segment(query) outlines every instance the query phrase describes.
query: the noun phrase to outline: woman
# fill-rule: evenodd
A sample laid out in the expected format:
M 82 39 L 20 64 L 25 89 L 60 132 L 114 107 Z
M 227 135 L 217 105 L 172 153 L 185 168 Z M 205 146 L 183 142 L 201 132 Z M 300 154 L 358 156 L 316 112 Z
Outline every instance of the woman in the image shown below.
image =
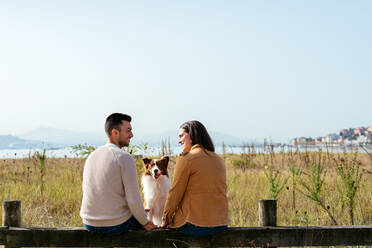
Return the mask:
M 227 187 L 226 182 L 226 169 L 222 159 L 216 154 L 213 143 L 205 127 L 198 121 L 194 121 L 186 122 L 180 126 L 179 133 L 179 144 L 181 144 L 183 152 L 179 158 L 175 167 L 171 189 L 168 194 L 163 216 L 162 221 L 162 227 L 176 228 L 183 233 L 195 236 L 204 236 L 213 234 L 226 229 L 229 223 L 228 214 L 228 206 L 226 194 Z

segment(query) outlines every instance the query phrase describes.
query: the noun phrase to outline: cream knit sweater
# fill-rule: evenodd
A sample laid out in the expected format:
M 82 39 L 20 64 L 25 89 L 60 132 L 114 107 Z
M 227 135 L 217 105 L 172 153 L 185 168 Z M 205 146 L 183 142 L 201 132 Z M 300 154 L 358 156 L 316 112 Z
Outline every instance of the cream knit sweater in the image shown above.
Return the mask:
M 135 161 L 130 154 L 124 151 L 114 144 L 109 143 L 98 148 L 93 152 L 89 156 L 85 163 L 83 177 L 83 197 L 80 215 L 84 224 L 95 226 L 113 226 L 121 224 L 129 219 L 132 215 L 143 225 L 147 224 L 147 219 L 138 185 L 136 167 Z

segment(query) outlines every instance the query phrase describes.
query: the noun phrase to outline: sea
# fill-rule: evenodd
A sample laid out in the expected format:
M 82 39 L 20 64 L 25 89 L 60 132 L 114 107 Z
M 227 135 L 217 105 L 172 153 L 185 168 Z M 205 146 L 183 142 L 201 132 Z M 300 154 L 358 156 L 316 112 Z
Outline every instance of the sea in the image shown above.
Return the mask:
M 231 154 L 239 154 L 251 152 L 263 153 L 267 153 L 271 151 L 275 153 L 294 151 L 298 150 L 299 152 L 310 151 L 317 151 L 321 150 L 325 152 L 337 153 L 346 151 L 351 152 L 357 151 L 363 153 L 368 153 L 372 154 L 372 145 L 360 146 L 348 146 L 346 147 L 338 145 L 334 146 L 317 145 L 303 145 L 299 146 L 285 145 L 276 145 L 271 147 L 262 145 L 250 146 L 245 145 L 243 146 L 227 146 L 224 147 L 220 146 L 215 147 L 217 155 L 226 153 Z M 43 152 L 44 149 L 0 149 L 0 159 L 12 158 L 12 159 L 32 157 L 36 152 Z M 80 156 L 75 153 L 71 146 L 63 148 L 45 149 L 46 157 L 57 158 L 76 158 Z M 145 151 L 137 150 L 133 153 L 134 155 L 151 156 L 160 156 L 164 152 L 161 147 L 150 147 Z M 167 153 L 177 156 L 182 152 L 181 146 L 173 146 Z

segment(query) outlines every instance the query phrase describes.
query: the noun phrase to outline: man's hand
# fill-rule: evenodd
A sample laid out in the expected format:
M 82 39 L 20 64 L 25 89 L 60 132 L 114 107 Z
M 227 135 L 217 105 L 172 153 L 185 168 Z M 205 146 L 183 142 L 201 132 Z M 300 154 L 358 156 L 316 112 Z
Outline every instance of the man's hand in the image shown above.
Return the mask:
M 148 231 L 152 230 L 153 229 L 158 228 L 158 226 L 156 226 L 152 221 L 148 221 L 150 222 L 147 222 L 147 224 L 143 226 L 144 229 Z

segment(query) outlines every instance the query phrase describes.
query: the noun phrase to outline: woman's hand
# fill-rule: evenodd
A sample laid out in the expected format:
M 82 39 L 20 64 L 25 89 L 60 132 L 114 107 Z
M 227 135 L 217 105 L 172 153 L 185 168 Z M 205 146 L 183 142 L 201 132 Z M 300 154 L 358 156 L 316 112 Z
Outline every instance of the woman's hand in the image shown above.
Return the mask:
M 166 221 L 163 221 L 161 225 L 160 224 L 160 228 L 167 228 L 168 224 Z
M 147 224 L 143 226 L 144 229 L 148 231 L 158 228 L 158 226 L 156 226 L 152 221 L 148 221 L 150 222 L 147 222 Z

